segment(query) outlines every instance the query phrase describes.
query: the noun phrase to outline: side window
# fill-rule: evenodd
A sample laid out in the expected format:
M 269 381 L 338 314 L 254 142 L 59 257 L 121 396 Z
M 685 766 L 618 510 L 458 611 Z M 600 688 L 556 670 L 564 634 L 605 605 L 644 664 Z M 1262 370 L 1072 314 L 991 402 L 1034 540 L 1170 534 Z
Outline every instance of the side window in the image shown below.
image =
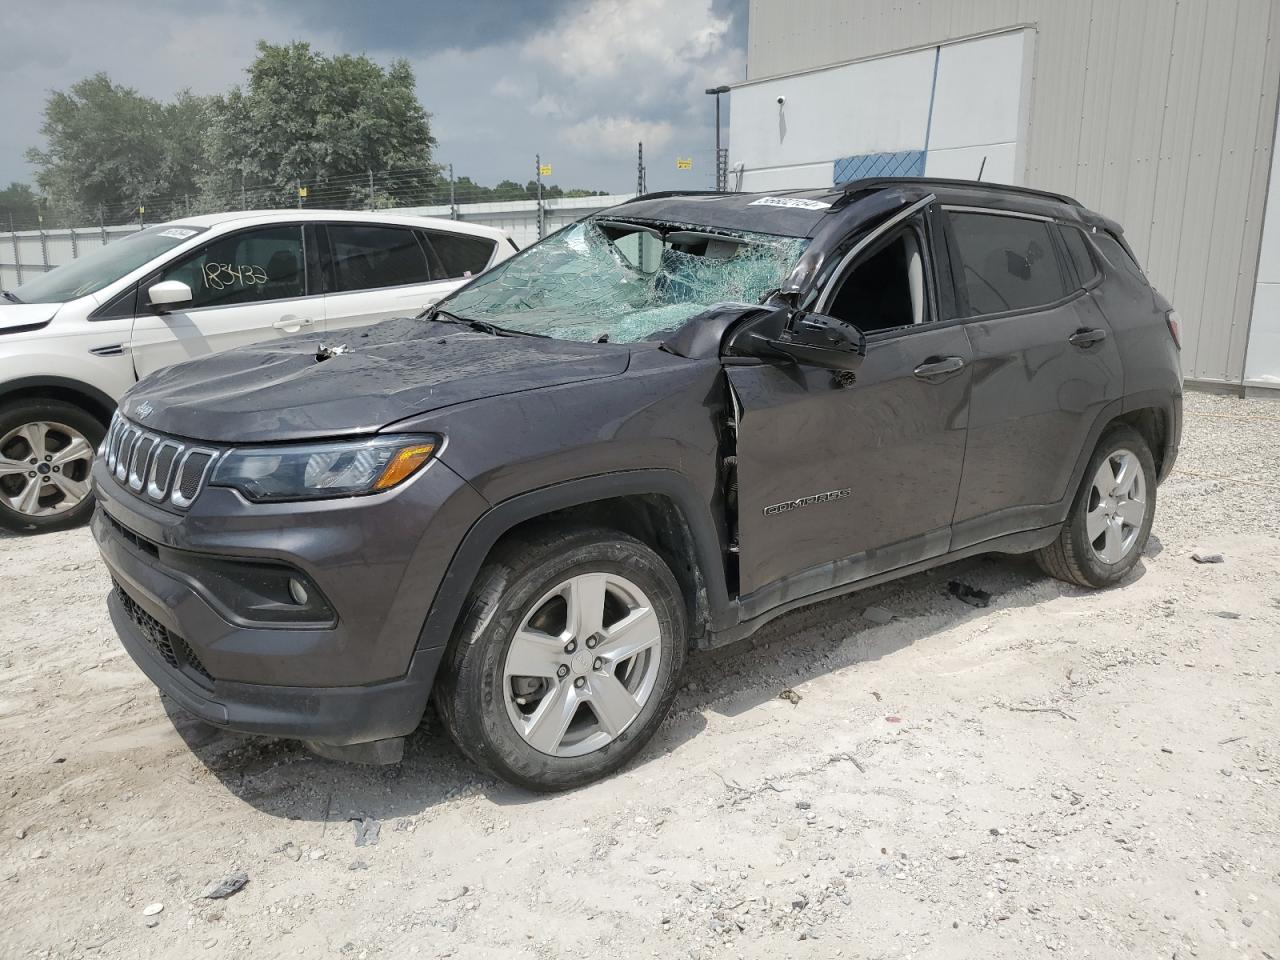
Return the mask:
M 1108 233 L 1100 230 L 1093 234 L 1093 238 L 1101 251 L 1113 267 L 1125 271 L 1138 282 L 1146 286 L 1147 281 L 1139 266 L 1116 239 Z
M 967 293 L 971 316 L 1041 307 L 1064 298 L 1069 290 L 1046 222 L 1013 216 L 953 212 L 948 213 L 960 265 L 960 283 Z
M 1062 225 L 1059 232 L 1063 238 L 1065 247 L 1074 266 L 1081 286 L 1087 286 L 1097 275 L 1098 271 L 1083 231 L 1078 228 Z
M 433 264 L 433 279 L 459 279 L 477 275 L 487 267 L 495 248 L 495 242 L 481 237 L 423 230 L 423 235 L 435 257 Z M 440 273 L 434 272 L 438 261 Z
M 305 296 L 305 280 L 301 228 L 296 225 L 277 225 L 231 234 L 214 240 L 192 255 L 162 271 L 160 280 L 176 280 L 187 284 L 192 290 L 191 308 L 234 305 Z
M 908 226 L 891 234 L 862 255 L 842 278 L 837 278 L 834 292 L 826 301 L 825 313 L 855 325 L 865 333 L 919 324 L 928 319 L 922 234 Z
M 428 282 L 430 277 L 423 251 L 412 229 L 358 224 L 329 224 L 328 231 L 337 291 L 344 292 Z

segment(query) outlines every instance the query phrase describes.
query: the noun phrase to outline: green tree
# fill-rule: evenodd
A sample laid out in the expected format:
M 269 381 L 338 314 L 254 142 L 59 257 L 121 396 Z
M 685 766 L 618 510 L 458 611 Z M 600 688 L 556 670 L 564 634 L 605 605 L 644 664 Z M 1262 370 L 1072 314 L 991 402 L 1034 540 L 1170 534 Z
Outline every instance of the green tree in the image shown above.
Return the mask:
M 303 41 L 281 46 L 259 41 L 257 57 L 247 70 L 248 81 L 217 100 L 210 109 L 209 170 L 202 180 L 209 196 L 222 198 L 259 191 L 257 201 L 292 202 L 295 181 L 309 184 L 308 204 L 327 207 L 358 206 L 419 202 L 436 181 L 437 173 L 431 162 L 435 141 L 430 130 L 429 117 L 416 97 L 413 71 L 405 60 L 396 60 L 386 70 L 365 56 L 323 56 Z M 370 196 L 369 171 L 375 171 L 374 195 Z
M 157 101 L 142 96 L 130 88 L 114 84 L 105 73 L 99 73 L 74 83 L 68 92 L 54 91 L 46 103 L 41 131 L 47 142 L 47 149 L 28 149 L 27 159 L 39 168 L 35 179 L 57 215 L 85 217 L 95 213 L 100 205 L 111 215 L 117 215 L 149 196 L 167 192 L 164 109 Z
M 68 91 L 54 91 L 46 103 L 42 129 L 48 147 L 27 150 L 27 159 L 39 168 L 35 179 L 47 197 L 52 219 L 96 219 L 99 212 L 112 221 L 133 216 L 140 204 L 161 205 L 175 210 L 192 200 L 198 189 L 198 178 L 207 167 L 205 138 L 213 101 L 181 90 L 172 103 L 164 104 L 115 83 L 103 72 L 73 83 Z
M 39 198 L 28 183 L 11 182 L 8 187 L 0 191 L 0 230 L 7 230 L 11 222 L 20 229 L 34 225 L 37 221 L 39 210 Z

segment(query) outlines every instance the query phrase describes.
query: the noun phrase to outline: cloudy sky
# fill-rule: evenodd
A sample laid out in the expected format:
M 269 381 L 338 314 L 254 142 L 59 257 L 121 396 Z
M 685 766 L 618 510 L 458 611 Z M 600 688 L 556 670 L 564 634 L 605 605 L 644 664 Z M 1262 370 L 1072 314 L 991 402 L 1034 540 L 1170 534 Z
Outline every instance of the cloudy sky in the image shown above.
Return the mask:
M 535 152 L 552 164 L 554 183 L 623 192 L 634 188 L 636 141 L 644 141 L 650 189 L 713 186 L 713 103 L 704 88 L 744 79 L 747 0 L 247 0 L 205 0 L 199 4 L 139 0 L 9 0 L 3 17 L 5 40 L 0 67 L 0 185 L 33 179 L 23 155 L 26 148 L 40 143 L 41 110 L 47 95 L 99 70 L 147 95 L 163 99 L 186 87 L 199 94 L 219 92 L 241 81 L 257 41 L 307 40 L 325 53 L 365 53 L 381 63 L 403 56 L 414 66 L 420 99 L 433 118 L 438 160 L 486 185 L 507 177 L 522 182 L 532 178 Z M 676 171 L 676 156 L 694 158 L 693 171 Z

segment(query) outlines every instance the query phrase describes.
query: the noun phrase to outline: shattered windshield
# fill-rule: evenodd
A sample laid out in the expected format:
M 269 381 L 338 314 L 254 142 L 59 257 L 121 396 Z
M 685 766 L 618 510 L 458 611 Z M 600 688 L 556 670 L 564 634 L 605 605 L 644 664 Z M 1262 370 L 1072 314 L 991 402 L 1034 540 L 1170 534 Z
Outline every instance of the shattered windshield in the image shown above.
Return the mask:
M 510 330 L 578 341 L 634 342 L 648 339 L 658 332 L 672 330 L 716 303 L 730 302 L 758 303 L 766 293 L 781 286 L 809 240 L 685 225 L 647 224 L 596 217 L 571 226 L 496 267 L 441 304 L 444 311 L 466 320 L 486 321 Z

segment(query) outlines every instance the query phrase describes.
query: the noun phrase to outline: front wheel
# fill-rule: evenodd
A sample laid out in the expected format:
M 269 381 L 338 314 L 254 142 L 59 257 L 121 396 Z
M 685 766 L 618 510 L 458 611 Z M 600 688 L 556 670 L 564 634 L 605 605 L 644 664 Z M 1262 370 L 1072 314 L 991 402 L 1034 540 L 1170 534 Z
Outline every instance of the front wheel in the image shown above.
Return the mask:
M 1152 455 L 1144 438 L 1130 426 L 1116 425 L 1104 432 L 1087 467 L 1082 484 L 1058 539 L 1034 553 L 1039 566 L 1052 577 L 1082 586 L 1100 588 L 1115 584 L 1131 571 L 1146 547 L 1156 507 L 1156 473 Z
M 93 511 L 93 499 L 90 495 L 89 476 L 95 450 L 105 434 L 105 426 L 94 416 L 72 404 L 57 400 L 34 399 L 13 401 L 0 408 L 0 527 L 20 534 L 64 529 L 84 523 Z
M 594 528 L 505 543 L 481 572 L 442 668 L 435 699 L 444 723 L 458 745 L 480 768 L 527 789 L 549 791 L 574 788 L 610 774 L 631 759 L 652 737 L 670 709 L 687 642 L 684 598 L 672 573 L 660 557 L 643 543 L 619 532 Z

